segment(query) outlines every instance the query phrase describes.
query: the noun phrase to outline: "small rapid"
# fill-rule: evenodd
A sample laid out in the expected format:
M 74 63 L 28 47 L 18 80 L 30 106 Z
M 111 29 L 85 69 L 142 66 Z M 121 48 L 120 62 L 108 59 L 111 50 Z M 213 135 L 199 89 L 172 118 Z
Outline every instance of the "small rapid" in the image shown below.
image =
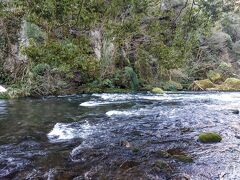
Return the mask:
M 240 150 L 240 117 L 238 113 L 240 108 L 240 93 L 231 92 L 221 93 L 208 93 L 181 92 L 177 93 L 169 93 L 162 95 L 157 95 L 149 93 L 125 94 L 101 94 L 48 97 L 38 99 L 0 100 L 0 178 L 15 179 L 102 179 L 189 179 L 240 179 L 240 160 L 239 156 Z M 223 137 L 222 142 L 215 144 L 203 144 L 198 141 L 198 135 L 203 132 L 217 132 Z M 181 160 L 183 156 L 191 157 L 191 161 Z

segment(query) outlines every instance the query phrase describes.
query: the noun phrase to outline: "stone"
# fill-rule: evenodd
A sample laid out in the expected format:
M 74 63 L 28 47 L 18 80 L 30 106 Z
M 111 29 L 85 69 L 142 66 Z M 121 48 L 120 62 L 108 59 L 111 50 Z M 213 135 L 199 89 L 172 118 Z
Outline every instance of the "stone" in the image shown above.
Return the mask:
M 220 80 L 221 80 L 221 74 L 215 71 L 211 71 L 213 70 L 209 71 L 207 75 L 208 79 L 209 79 L 213 82 L 215 83 L 216 82 Z
M 172 171 L 172 169 L 168 163 L 162 160 L 158 160 L 154 163 L 155 167 L 156 167 L 162 170 L 163 171 L 167 172 Z
M 120 166 L 120 168 L 126 170 L 139 165 L 140 163 L 136 161 L 132 160 L 130 160 L 123 162 Z
M 198 140 L 202 143 L 215 143 L 220 142 L 222 141 L 222 137 L 218 134 L 213 132 L 208 132 L 210 133 L 201 133 L 198 138 Z
M 165 92 L 160 88 L 157 87 L 152 89 L 152 93 L 159 94 L 163 94 Z
M 168 83 L 167 81 L 163 87 L 164 90 L 171 91 L 178 91 L 183 90 L 183 86 L 179 83 L 174 81 L 168 81 Z
M 233 114 L 239 114 L 240 112 L 238 109 L 234 109 L 236 110 L 231 110 Z
M 225 80 L 225 82 L 218 86 L 217 87 L 216 89 L 218 90 L 227 91 L 239 91 L 240 89 L 240 79 L 234 78 L 229 78 Z
M 197 91 L 201 91 L 206 90 L 211 88 L 215 88 L 217 86 L 208 79 L 206 79 L 202 80 L 194 81 L 190 87 L 191 90 Z
M 190 157 L 186 155 L 174 155 L 173 157 L 178 160 L 185 163 L 192 163 L 193 161 L 194 160 Z

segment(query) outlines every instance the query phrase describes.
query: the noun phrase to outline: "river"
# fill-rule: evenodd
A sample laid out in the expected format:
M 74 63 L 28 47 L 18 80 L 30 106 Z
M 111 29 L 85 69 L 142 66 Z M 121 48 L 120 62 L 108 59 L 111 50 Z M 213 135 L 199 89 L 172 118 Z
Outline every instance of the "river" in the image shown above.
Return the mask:
M 76 180 L 85 179 L 174 179 L 212 180 L 240 179 L 240 115 L 233 112 L 240 108 L 240 93 L 206 93 L 180 92 L 161 95 L 156 95 L 148 93 L 126 94 L 88 94 L 56 97 L 32 98 L 13 100 L 0 100 L 0 179 L 72 179 Z M 198 135 L 202 132 L 217 132 L 223 137 L 222 143 L 204 144 L 198 142 Z M 183 155 L 189 157 L 192 161 L 183 161 L 176 156 Z

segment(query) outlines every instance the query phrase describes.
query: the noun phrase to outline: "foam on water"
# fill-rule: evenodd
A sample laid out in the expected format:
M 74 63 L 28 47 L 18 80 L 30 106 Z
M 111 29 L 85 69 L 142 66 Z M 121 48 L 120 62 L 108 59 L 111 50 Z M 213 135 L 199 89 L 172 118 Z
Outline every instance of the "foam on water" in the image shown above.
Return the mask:
M 95 94 L 93 95 L 102 98 L 100 99 L 107 100 L 115 101 L 124 100 L 130 100 L 134 99 L 139 100 L 137 99 L 153 100 L 166 100 L 185 99 L 207 99 L 211 100 L 228 101 L 226 102 L 232 101 L 236 101 L 240 100 L 240 93 L 236 93 L 234 92 L 232 93 L 223 93 L 205 94 L 206 93 L 200 94 L 188 94 L 190 93 L 182 94 L 165 94 L 161 95 L 145 94 L 102 94 Z
M 93 126 L 89 126 L 91 125 L 87 122 L 85 123 L 80 125 L 75 123 L 76 124 L 70 123 L 72 124 L 57 123 L 54 127 L 51 132 L 47 135 L 51 143 L 52 142 L 63 142 L 68 141 L 72 139 L 79 138 L 83 138 L 83 139 L 87 138 L 87 136 L 91 134 L 93 130 Z
M 2 93 L 7 92 L 7 89 L 0 85 L 0 93 Z
M 93 96 L 101 98 L 102 100 L 115 101 L 133 100 L 145 99 L 148 100 L 160 100 L 168 98 L 172 98 L 171 97 L 166 95 L 167 94 L 159 95 L 154 95 L 154 96 L 151 94 L 145 94 L 147 95 L 139 94 L 128 94 L 130 93 L 124 94 L 109 94 L 106 93 L 102 94 L 93 94 Z
M 97 101 L 89 101 L 87 102 L 82 103 L 78 106 L 86 107 L 90 107 L 101 106 L 111 104 L 115 104 L 124 103 L 127 101 L 117 101 L 119 102 L 111 101 L 113 102 L 107 101 L 103 102 Z
M 113 116 L 128 116 L 135 115 L 139 115 L 139 112 L 135 111 L 120 111 L 112 110 L 114 111 L 110 111 L 106 112 L 106 115 L 110 117 Z

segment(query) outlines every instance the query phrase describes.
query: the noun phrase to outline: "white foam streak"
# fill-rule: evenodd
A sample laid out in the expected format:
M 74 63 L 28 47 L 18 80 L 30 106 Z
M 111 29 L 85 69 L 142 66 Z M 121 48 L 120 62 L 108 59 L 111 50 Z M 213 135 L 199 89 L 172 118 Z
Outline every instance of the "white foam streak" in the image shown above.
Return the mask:
M 109 111 L 105 114 L 110 117 L 113 116 L 128 116 L 135 115 L 139 115 L 139 113 L 135 111 L 118 111 L 112 110 L 114 111 Z
M 78 138 L 82 138 L 84 139 L 88 137 L 93 131 L 94 126 L 90 126 L 88 122 L 85 123 L 77 126 L 72 124 L 57 123 L 49 134 L 47 135 L 51 143 L 52 142 L 63 142 L 68 141 L 72 139 Z
M 0 85 L 0 93 L 2 93 L 7 92 L 7 89 Z

